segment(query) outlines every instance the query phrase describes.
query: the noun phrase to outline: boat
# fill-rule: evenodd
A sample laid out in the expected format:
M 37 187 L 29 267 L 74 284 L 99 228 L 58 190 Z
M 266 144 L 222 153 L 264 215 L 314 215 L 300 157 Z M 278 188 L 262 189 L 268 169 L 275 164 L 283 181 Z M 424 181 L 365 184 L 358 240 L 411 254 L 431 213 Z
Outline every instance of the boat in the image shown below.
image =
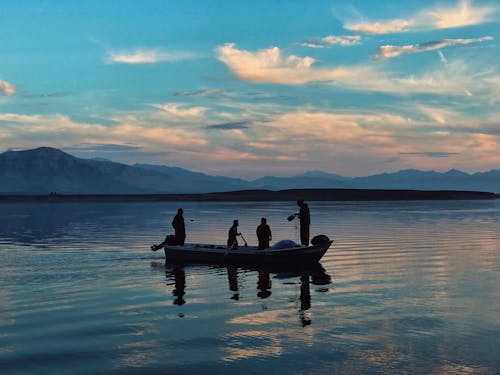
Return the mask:
M 168 245 L 164 246 L 164 250 L 167 262 L 179 262 L 229 264 L 256 265 L 294 265 L 315 264 L 320 260 L 334 242 L 324 235 L 319 235 L 312 239 L 310 246 L 300 245 L 288 240 L 281 241 L 268 249 L 260 250 L 255 246 L 241 246 L 237 249 L 229 250 L 227 246 L 222 245 L 202 244 Z

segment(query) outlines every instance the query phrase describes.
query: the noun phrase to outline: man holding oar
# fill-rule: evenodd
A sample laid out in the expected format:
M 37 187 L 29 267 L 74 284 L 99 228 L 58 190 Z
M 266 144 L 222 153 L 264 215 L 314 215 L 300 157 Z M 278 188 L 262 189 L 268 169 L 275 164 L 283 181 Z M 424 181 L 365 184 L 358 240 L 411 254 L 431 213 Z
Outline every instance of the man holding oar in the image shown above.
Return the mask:
M 227 244 L 228 250 L 234 250 L 238 249 L 238 245 L 237 236 L 241 236 L 241 232 L 240 234 L 237 229 L 239 224 L 238 220 L 234 220 L 232 225 L 228 232 L 228 237 Z

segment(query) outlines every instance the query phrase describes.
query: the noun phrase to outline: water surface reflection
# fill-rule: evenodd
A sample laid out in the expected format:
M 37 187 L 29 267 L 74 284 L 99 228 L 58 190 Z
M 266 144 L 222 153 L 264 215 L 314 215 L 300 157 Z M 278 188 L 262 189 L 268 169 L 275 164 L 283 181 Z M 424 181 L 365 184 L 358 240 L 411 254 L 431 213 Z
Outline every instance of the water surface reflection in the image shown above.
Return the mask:
M 297 310 L 300 323 L 303 327 L 312 324 L 312 316 L 308 311 L 312 308 L 311 285 L 322 287 L 315 290 L 320 293 L 327 293 L 331 285 L 331 277 L 320 263 L 300 269 L 295 267 L 270 268 L 266 266 L 258 267 L 238 267 L 233 265 L 222 267 L 210 265 L 187 265 L 179 263 L 166 263 L 165 270 L 166 286 L 170 288 L 173 299 L 172 304 L 179 306 L 189 303 L 189 295 L 185 292 L 189 287 L 186 280 L 192 270 L 196 269 L 195 275 L 202 278 L 196 281 L 203 284 L 212 291 L 214 296 L 221 296 L 220 291 L 214 290 L 210 283 L 217 280 L 209 276 L 212 272 L 203 269 L 214 270 L 219 273 L 227 273 L 227 287 L 230 292 L 229 300 L 238 301 L 242 298 L 249 299 L 249 295 L 240 296 L 241 289 L 247 292 L 251 284 L 248 280 L 257 278 L 255 294 L 258 300 L 264 300 L 272 298 L 273 279 L 283 286 L 297 286 L 299 292 L 298 296 L 289 300 L 293 309 Z M 267 304 L 262 304 L 262 310 L 268 310 Z M 152 262 L 153 267 L 158 267 L 158 263 Z M 184 317 L 184 313 L 180 312 L 178 317 Z M 210 301 L 216 304 L 218 302 Z
M 253 268 L 166 264 L 163 254 L 151 252 L 148 246 L 171 229 L 170 222 L 179 202 L 91 204 L 0 204 L 0 374 L 122 374 L 165 373 L 250 374 L 257 373 L 300 374 L 364 373 L 383 374 L 423 373 L 427 374 L 470 373 L 496 374 L 500 368 L 500 239 L 500 200 L 493 201 L 405 202 L 311 202 L 313 234 L 332 234 L 336 243 L 323 257 L 319 268 L 310 270 Z M 297 239 L 294 224 L 287 221 L 291 206 L 290 202 L 213 203 L 185 202 L 184 207 L 189 242 L 223 243 L 227 237 L 227 226 L 236 217 L 249 243 L 257 243 L 254 234 L 259 218 L 266 215 L 276 239 Z

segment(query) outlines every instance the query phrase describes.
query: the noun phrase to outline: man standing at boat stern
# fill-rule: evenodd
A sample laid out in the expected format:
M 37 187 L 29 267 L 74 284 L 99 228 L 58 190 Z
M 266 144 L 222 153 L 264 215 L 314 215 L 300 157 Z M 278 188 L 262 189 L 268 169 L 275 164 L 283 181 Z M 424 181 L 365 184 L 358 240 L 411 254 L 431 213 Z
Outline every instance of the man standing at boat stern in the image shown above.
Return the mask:
M 270 242 L 271 239 L 272 241 L 272 235 L 271 230 L 267 222 L 266 218 L 261 218 L 261 223 L 257 228 L 256 232 L 258 239 L 258 246 L 259 250 L 261 250 L 269 248 Z
M 300 208 L 299 213 L 295 214 L 299 216 L 300 224 L 300 239 L 302 245 L 309 246 L 310 226 L 310 211 L 307 203 L 305 203 L 303 199 L 298 199 L 297 204 Z
M 183 209 L 179 207 L 177 215 L 174 216 L 172 223 L 172 227 L 173 227 L 175 232 L 174 237 L 175 237 L 176 245 L 178 245 L 183 246 L 185 241 L 186 236 L 184 219 L 183 216 Z

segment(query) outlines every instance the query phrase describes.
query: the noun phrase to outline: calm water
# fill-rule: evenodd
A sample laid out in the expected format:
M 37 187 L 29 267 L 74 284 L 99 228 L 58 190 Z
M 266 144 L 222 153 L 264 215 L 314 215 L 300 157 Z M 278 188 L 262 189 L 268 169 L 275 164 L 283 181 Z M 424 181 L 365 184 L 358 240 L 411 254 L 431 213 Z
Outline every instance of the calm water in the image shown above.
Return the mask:
M 335 243 L 322 260 L 321 267 L 300 272 L 202 266 L 166 266 L 162 252 L 152 253 L 149 246 L 162 240 L 180 203 L 74 204 L 0 204 L 0 374 L 100 374 L 163 373 L 252 374 L 259 373 L 296 374 L 391 373 L 395 374 L 500 373 L 500 201 L 452 201 L 448 202 L 425 202 L 311 203 L 312 235 L 323 233 L 335 238 Z M 231 220 L 239 218 L 241 230 L 248 242 L 255 244 L 255 229 L 263 215 L 268 218 L 275 239 L 297 239 L 296 226 L 285 219 L 297 208 L 292 203 L 183 203 L 189 242 L 224 243 Z

